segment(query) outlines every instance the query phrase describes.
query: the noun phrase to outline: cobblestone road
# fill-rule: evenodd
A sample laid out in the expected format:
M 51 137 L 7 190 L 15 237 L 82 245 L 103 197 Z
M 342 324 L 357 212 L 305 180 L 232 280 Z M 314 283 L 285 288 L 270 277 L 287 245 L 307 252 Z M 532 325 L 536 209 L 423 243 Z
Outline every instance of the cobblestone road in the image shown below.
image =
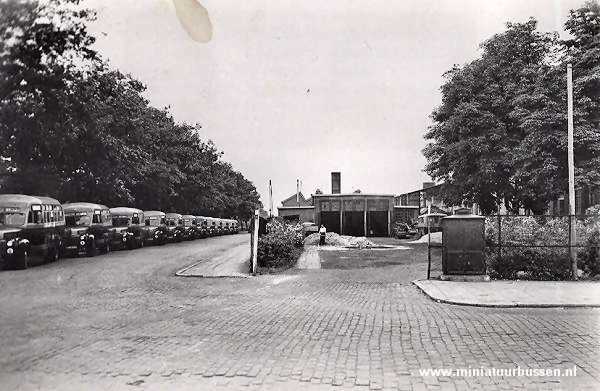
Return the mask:
M 173 273 L 187 264 L 217 255 L 228 247 L 248 239 L 246 234 L 110 254 L 94 258 L 65 260 L 24 271 L 0 272 L 0 383 L 3 389 L 246 389 L 366 389 L 434 390 L 505 389 L 600 389 L 600 311 L 596 309 L 491 309 L 453 306 L 431 302 L 409 282 L 424 275 L 427 265 L 399 251 L 397 263 L 383 263 L 381 267 L 292 271 L 282 275 L 243 279 L 205 279 L 173 277 Z M 522 367 L 577 368 L 576 378 L 419 376 L 419 368 L 511 367 L 516 364 Z

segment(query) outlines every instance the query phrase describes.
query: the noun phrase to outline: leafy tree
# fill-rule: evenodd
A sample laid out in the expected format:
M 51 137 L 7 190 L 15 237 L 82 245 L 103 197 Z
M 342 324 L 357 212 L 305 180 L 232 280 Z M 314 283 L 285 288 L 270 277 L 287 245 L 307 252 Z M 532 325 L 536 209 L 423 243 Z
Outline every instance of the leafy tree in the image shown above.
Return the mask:
M 598 3 L 590 3 L 581 9 L 572 12 L 566 26 L 575 38 L 564 42 L 558 40 L 556 35 L 536 32 L 536 20 L 530 19 L 527 23 L 507 24 L 507 30 L 483 43 L 481 57 L 463 66 L 456 66 L 445 75 L 447 81 L 442 87 L 442 103 L 432 114 L 433 123 L 425 137 L 431 141 L 423 152 L 429 161 L 425 169 L 434 179 L 446 182 L 443 195 L 446 203 L 477 202 L 485 213 L 493 212 L 502 200 L 512 209 L 524 207 L 538 213 L 544 211 L 548 202 L 565 192 L 567 183 L 566 150 L 566 61 L 573 61 L 575 77 L 575 129 L 576 181 L 579 186 L 598 183 L 600 162 L 599 156 L 600 140 L 598 130 L 598 87 L 600 58 L 598 54 Z
M 533 70 L 544 61 L 556 37 L 536 32 L 536 20 L 532 19 L 525 23 L 508 23 L 506 32 L 494 36 L 481 45 L 482 53 L 481 57 L 461 67 L 455 66 L 445 74 L 446 82 L 442 87 L 442 104 L 432 114 L 433 123 L 425 137 L 433 141 L 425 148 L 424 153 L 428 160 L 426 171 L 435 179 L 444 181 L 448 184 L 444 199 L 449 204 L 459 204 L 464 201 L 477 202 L 485 212 L 494 211 L 502 199 L 516 206 L 517 186 L 513 181 L 510 155 L 522 139 L 523 133 L 511 114 L 514 108 L 513 100 L 521 86 L 531 83 Z
M 580 186 L 595 186 L 600 185 L 600 4 L 596 1 L 587 1 L 584 6 L 576 10 L 571 10 L 570 16 L 565 25 L 566 29 L 573 37 L 563 42 L 567 55 L 565 62 L 572 62 L 574 83 L 574 114 L 575 148 L 576 183 Z
M 261 204 L 255 187 L 230 165 L 220 160 L 222 155 L 211 142 L 203 142 L 199 134 L 200 127 L 174 121 L 168 110 L 152 108 L 143 96 L 146 87 L 140 82 L 116 70 L 110 70 L 106 64 L 90 47 L 94 40 L 87 32 L 85 23 L 93 19 L 94 14 L 80 7 L 79 0 L 52 0 L 41 5 L 28 1 L 0 2 L 0 158 L 0 191 L 50 195 L 65 201 L 92 201 L 114 206 L 127 205 L 141 208 L 220 216 L 247 218 Z
M 44 6 L 38 6 L 34 3 L 26 1 L 0 2 L 0 156 L 11 158 L 11 166 L 16 169 L 7 180 L 7 186 L 16 191 L 31 193 L 40 188 L 49 190 L 58 188 L 61 173 L 51 163 L 62 154 L 67 131 L 63 125 L 66 121 L 63 109 L 66 98 L 72 93 L 74 84 L 84 76 L 88 70 L 97 66 L 97 54 L 89 48 L 95 39 L 87 34 L 85 23 L 94 17 L 87 10 L 75 10 L 78 0 L 61 1 L 51 0 Z
M 535 211 L 544 211 L 547 202 L 567 192 L 568 175 L 567 170 L 567 146 L 566 63 L 572 63 L 574 76 L 574 151 L 576 171 L 576 187 L 597 186 L 600 182 L 600 135 L 599 127 L 600 55 L 599 46 L 600 19 L 598 3 L 590 2 L 580 9 L 571 11 L 566 27 L 573 37 L 556 45 L 552 62 L 541 65 L 532 71 L 532 82 L 521 87 L 514 100 L 515 108 L 511 114 L 523 132 L 523 139 L 518 147 L 513 151 L 511 163 L 515 170 L 513 176 L 514 180 L 519 186 L 519 196 L 522 205 Z

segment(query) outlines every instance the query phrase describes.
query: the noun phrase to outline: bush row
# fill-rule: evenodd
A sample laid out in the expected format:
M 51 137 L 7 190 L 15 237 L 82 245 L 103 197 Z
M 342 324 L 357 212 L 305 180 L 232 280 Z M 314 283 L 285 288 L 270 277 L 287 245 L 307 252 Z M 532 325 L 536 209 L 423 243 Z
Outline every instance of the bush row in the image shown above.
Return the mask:
M 502 254 L 500 258 L 497 250 L 498 238 L 498 222 L 496 217 L 486 218 L 486 259 L 488 274 L 495 279 L 557 280 L 570 279 L 570 266 L 569 249 L 565 247 L 542 247 L 567 245 L 569 233 L 568 217 L 526 216 L 502 217 Z M 600 273 L 600 205 L 588 209 L 587 213 L 588 217 L 578 219 L 576 223 L 576 232 L 578 249 L 577 253 L 579 273 L 582 278 L 597 278 Z M 510 247 L 515 245 L 532 246 L 530 247 Z

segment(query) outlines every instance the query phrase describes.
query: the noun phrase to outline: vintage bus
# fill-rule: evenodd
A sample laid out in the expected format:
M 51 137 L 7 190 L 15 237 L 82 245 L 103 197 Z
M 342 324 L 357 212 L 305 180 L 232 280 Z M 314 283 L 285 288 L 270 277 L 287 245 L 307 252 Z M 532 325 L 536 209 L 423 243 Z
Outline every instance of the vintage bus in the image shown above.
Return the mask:
M 174 241 L 179 242 L 185 239 L 185 234 L 183 226 L 182 215 L 177 213 L 166 213 L 165 219 L 167 228 L 169 232 L 169 237 L 173 239 L 170 240 Z
M 65 216 L 66 226 L 65 235 L 63 239 L 63 250 L 66 255 L 82 255 L 93 257 L 100 252 L 107 253 L 110 251 L 113 240 L 114 232 L 112 229 L 112 219 L 108 207 L 98 204 L 92 203 L 79 202 L 75 203 L 67 203 L 63 205 L 63 209 Z
M 161 245 L 166 243 L 169 239 L 169 232 L 167 228 L 166 223 L 165 213 L 161 211 L 144 211 L 144 228 L 146 231 L 145 239 L 147 244 L 152 244 Z
M 201 216 L 197 216 L 195 217 L 196 225 L 199 230 L 201 239 L 206 237 L 209 236 L 208 221 L 207 217 Z
M 198 234 L 196 228 L 194 224 L 195 216 L 191 215 L 182 215 L 181 219 L 182 223 L 183 231 L 185 240 L 190 240 L 194 239 L 198 237 Z
M 437 232 L 441 231 L 441 219 L 446 216 L 446 214 L 440 213 L 426 213 L 418 216 L 416 228 L 420 236 L 424 235 L 430 232 Z
M 4 260 L 7 267 L 12 268 L 24 269 L 32 265 L 50 261 L 57 261 L 60 257 L 62 243 L 65 227 L 65 219 L 61 204 L 55 199 L 47 197 L 16 194 L 1 194 L 0 199 L 0 255 Z
M 109 209 L 112 220 L 112 224 L 114 233 L 113 242 L 113 247 L 121 249 L 133 249 L 145 246 L 144 245 L 146 240 L 145 236 L 147 232 L 143 229 L 144 215 L 142 210 L 136 208 L 124 207 L 116 207 Z

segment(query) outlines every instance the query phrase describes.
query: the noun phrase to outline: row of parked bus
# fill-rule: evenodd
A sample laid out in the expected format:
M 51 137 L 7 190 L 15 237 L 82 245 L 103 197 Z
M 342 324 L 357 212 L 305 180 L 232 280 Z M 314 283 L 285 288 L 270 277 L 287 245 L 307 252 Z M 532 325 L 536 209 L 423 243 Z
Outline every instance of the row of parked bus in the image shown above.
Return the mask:
M 15 194 L 0 194 L 0 255 L 6 267 L 23 269 L 31 265 L 57 260 L 62 257 L 93 256 L 115 250 L 140 248 L 146 245 L 156 245 L 221 235 L 239 233 L 239 224 L 237 220 L 151 211 L 143 211 L 139 209 L 127 207 L 109 208 L 103 205 L 92 203 L 61 203 L 53 198 Z

